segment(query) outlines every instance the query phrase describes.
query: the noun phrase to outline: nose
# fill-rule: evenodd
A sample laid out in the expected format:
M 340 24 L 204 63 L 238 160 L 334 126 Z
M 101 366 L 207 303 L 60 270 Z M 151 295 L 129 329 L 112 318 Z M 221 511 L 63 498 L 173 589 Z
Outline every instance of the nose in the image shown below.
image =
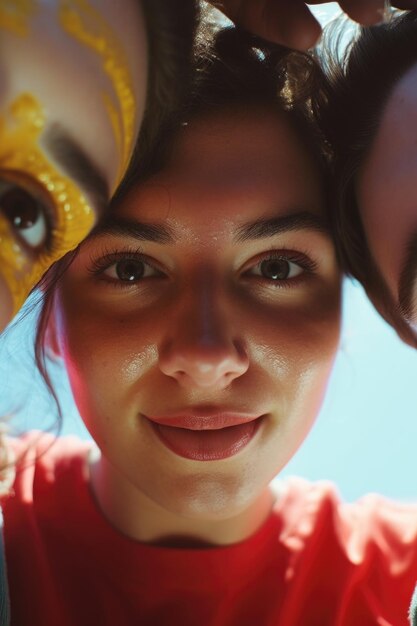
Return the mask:
M 244 374 L 249 366 L 248 354 L 243 343 L 236 334 L 236 324 L 232 324 L 231 315 L 227 315 L 218 310 L 216 298 L 206 290 L 201 294 L 191 293 L 189 306 L 184 306 L 177 316 L 173 325 L 167 320 L 169 327 L 169 333 L 164 344 L 160 349 L 159 364 L 161 371 L 166 375 L 174 379 L 183 387 L 189 389 L 209 389 L 218 390 L 226 388 L 236 379 Z

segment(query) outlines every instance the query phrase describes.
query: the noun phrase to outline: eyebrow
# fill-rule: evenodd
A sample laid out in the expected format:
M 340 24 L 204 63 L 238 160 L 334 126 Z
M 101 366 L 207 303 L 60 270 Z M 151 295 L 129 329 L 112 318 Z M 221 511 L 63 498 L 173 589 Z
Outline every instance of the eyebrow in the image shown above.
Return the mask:
M 405 256 L 400 274 L 398 293 L 398 299 L 401 312 L 408 321 L 414 312 L 413 293 L 413 289 L 417 276 L 417 231 L 415 231 L 408 240 Z
M 44 137 L 43 141 L 49 152 L 66 174 L 85 192 L 91 197 L 94 207 L 99 214 L 108 206 L 110 193 L 105 177 L 79 144 L 58 124 L 54 124 L 47 131 Z
M 295 213 L 268 219 L 262 219 L 247 223 L 239 228 L 235 240 L 240 243 L 253 240 L 276 236 L 276 235 L 292 231 L 309 230 L 320 232 L 330 237 L 330 230 L 327 222 L 324 217 L 315 214 L 308 211 L 302 211 Z
M 310 230 L 321 232 L 330 238 L 330 231 L 326 220 L 322 217 L 306 211 L 268 219 L 260 219 L 249 222 L 239 227 L 234 238 L 236 243 L 242 243 L 246 241 L 272 237 L 289 231 Z M 139 240 L 163 244 L 170 244 L 175 243 L 176 239 L 172 230 L 166 225 L 159 223 L 145 223 L 109 215 L 100 221 L 89 235 L 88 240 L 105 235 L 127 237 Z
M 109 215 L 100 221 L 92 231 L 88 238 L 90 240 L 103 235 L 112 235 L 133 238 L 141 241 L 145 241 L 163 244 L 174 243 L 175 241 L 172 231 L 168 226 L 158 223 L 152 224 L 139 222 L 139 221 L 116 217 Z

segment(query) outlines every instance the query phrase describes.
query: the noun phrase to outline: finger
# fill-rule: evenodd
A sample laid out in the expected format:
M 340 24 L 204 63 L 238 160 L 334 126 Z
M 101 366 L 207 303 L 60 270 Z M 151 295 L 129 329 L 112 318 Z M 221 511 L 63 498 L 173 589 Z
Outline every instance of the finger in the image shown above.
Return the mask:
M 318 22 L 313 16 L 303 0 L 212 0 L 211 3 L 221 9 L 230 19 L 244 28 L 268 40 L 296 49 L 305 50 L 315 45 L 321 33 L 321 28 Z

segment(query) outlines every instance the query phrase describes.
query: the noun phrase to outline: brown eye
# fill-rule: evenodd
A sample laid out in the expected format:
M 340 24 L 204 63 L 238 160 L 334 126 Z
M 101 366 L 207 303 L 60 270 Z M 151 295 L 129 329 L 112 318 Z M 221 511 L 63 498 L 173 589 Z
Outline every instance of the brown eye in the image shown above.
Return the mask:
M 155 278 L 163 276 L 163 273 L 139 254 L 127 255 L 126 256 L 122 253 L 117 253 L 112 255 L 106 256 L 94 263 L 94 273 L 106 277 L 111 282 L 123 284 L 131 283 L 132 284 L 139 283 L 144 279 Z
M 40 248 L 46 244 L 50 230 L 47 208 L 32 194 L 24 188 L 12 183 L 0 182 L 0 211 L 11 225 L 17 237 L 27 246 L 32 249 Z
M 116 262 L 115 268 L 117 276 L 121 281 L 130 282 L 134 282 L 141 279 L 145 273 L 145 266 L 143 261 L 131 259 L 120 260 L 117 264 Z
M 275 259 L 273 258 L 262 261 L 261 266 L 261 272 L 264 277 L 273 280 L 286 280 L 290 276 L 291 270 L 291 265 L 289 261 L 285 259 Z
M 274 256 L 274 255 L 261 260 L 248 270 L 247 275 L 261 277 L 275 283 L 285 282 L 298 277 L 307 271 L 311 271 L 311 262 L 307 262 L 307 260 L 300 260 L 292 258 L 289 256 Z

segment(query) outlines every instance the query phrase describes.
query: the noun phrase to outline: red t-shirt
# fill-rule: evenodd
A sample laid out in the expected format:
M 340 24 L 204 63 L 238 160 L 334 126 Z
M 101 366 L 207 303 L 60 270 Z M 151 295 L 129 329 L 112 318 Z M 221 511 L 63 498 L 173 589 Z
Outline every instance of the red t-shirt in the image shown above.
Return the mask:
M 371 494 L 354 504 L 342 504 L 330 483 L 311 484 L 298 478 L 283 481 L 273 512 L 258 531 L 247 540 L 230 546 L 207 549 L 176 549 L 151 546 L 130 540 L 114 529 L 97 509 L 88 487 L 87 454 L 91 444 L 72 438 L 59 438 L 41 457 L 35 447 L 22 458 L 14 487 L 14 494 L 4 501 L 5 538 L 11 600 L 13 626 L 176 626 L 406 626 L 408 606 L 417 577 L 417 505 L 400 505 Z M 18 442 L 17 449 L 27 444 L 27 438 Z M 41 440 L 50 443 L 49 436 Z

